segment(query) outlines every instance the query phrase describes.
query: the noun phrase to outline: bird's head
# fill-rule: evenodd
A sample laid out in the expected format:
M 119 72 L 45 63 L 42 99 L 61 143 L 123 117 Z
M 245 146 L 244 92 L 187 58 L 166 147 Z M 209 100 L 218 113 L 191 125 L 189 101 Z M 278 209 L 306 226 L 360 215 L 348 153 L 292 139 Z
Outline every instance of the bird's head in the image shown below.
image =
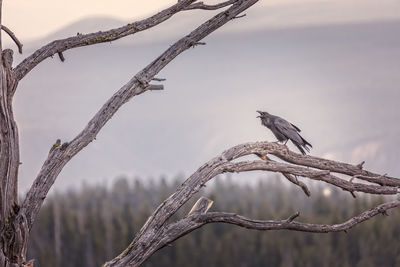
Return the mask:
M 268 116 L 270 114 L 267 112 L 261 111 L 257 111 L 260 115 L 256 117 L 259 118 L 260 118 Z

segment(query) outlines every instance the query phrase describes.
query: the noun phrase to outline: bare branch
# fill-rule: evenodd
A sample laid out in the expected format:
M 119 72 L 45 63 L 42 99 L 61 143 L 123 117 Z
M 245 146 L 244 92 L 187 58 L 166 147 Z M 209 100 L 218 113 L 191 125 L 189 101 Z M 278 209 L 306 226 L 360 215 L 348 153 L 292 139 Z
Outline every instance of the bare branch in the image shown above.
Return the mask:
M 308 166 L 319 169 L 335 172 L 341 173 L 352 176 L 357 175 L 363 175 L 359 178 L 366 181 L 382 185 L 391 186 L 396 186 L 400 187 L 400 180 L 396 178 L 386 176 L 382 178 L 377 179 L 376 177 L 380 177 L 380 175 L 361 169 L 357 166 L 352 165 L 347 163 L 343 163 L 336 161 L 324 159 L 317 158 L 309 155 L 301 155 L 288 150 L 285 146 L 277 144 L 277 146 L 282 146 L 282 148 L 269 152 L 272 154 L 280 158 L 285 161 L 295 164 L 299 165 Z
M 294 184 L 298 185 L 309 198 L 311 195 L 311 193 L 307 186 L 303 182 L 299 181 L 296 177 L 290 174 L 286 173 L 283 173 L 281 174 L 291 182 Z
M 151 80 L 155 81 L 159 81 L 159 82 L 167 80 L 164 78 L 159 78 L 155 77 Z
M 131 23 L 127 25 L 117 28 L 108 30 L 103 32 L 101 31 L 95 33 L 83 34 L 79 34 L 75 36 L 54 41 L 37 50 L 31 55 L 22 61 L 14 70 L 17 79 L 20 80 L 38 64 L 47 58 L 52 56 L 57 53 L 65 51 L 73 48 L 97 44 L 99 43 L 110 42 L 135 33 L 146 30 L 159 24 L 173 16 L 175 14 L 181 11 L 197 0 L 182 0 L 176 4 L 146 19 Z
M 200 2 L 192 4 L 185 8 L 185 10 L 201 9 L 204 10 L 214 10 L 218 9 L 231 5 L 236 2 L 238 1 L 236 0 L 230 0 L 218 4 L 212 5 L 207 5 L 202 2 Z
M 369 176 L 361 175 L 355 175 L 348 181 L 352 182 L 354 179 L 358 179 L 365 180 L 372 179 L 376 182 L 383 178 L 386 178 L 387 174 L 386 172 L 385 174 L 373 177 Z
M 352 183 L 348 181 L 323 171 L 308 168 L 272 161 L 243 161 L 241 162 L 229 163 L 224 166 L 224 171 L 229 172 L 243 172 L 259 170 L 268 171 L 278 172 L 283 173 L 287 173 L 298 176 L 306 177 L 315 180 L 319 180 L 334 185 L 347 191 L 353 192 L 356 191 L 375 194 L 383 194 L 392 195 L 397 193 L 397 187 L 381 186 L 373 185 L 356 183 Z
M 355 166 L 358 167 L 356 168 L 363 169 L 363 165 L 365 164 L 365 161 L 363 161 Z
M 5 31 L 15 43 L 17 45 L 19 53 L 22 54 L 22 49 L 23 45 L 22 44 L 18 39 L 14 33 L 7 27 L 4 25 L 0 25 L 1 29 Z
M 254 161 L 232 162 L 234 160 L 247 155 L 254 154 L 260 155 L 273 154 L 285 154 L 289 153 L 288 148 L 277 143 L 263 142 L 255 142 L 238 145 L 227 150 L 217 157 L 209 161 L 203 165 L 194 173 L 178 188 L 176 192 L 163 202 L 150 217 L 142 228 L 136 235 L 129 249 L 125 250 L 122 254 L 107 264 L 111 266 L 124 266 L 124 264 L 140 263 L 157 250 L 179 237 L 208 222 L 217 222 L 238 223 L 244 220 L 250 223 L 257 223 L 236 215 L 210 217 L 209 214 L 216 214 L 214 213 L 206 213 L 207 222 L 201 221 L 196 221 L 195 226 L 185 227 L 181 224 L 171 228 L 165 225 L 168 219 L 203 186 L 208 181 L 218 175 L 225 172 L 238 172 L 260 170 L 277 172 L 307 177 L 311 179 L 325 181 L 350 192 L 354 191 L 358 191 L 377 194 L 396 194 L 399 190 L 395 187 L 353 183 L 332 175 L 330 170 L 313 169 L 308 167 L 303 167 L 285 163 L 279 163 L 271 160 L 263 161 Z M 312 230 L 315 225 L 307 224 L 300 224 L 293 222 L 289 223 L 285 221 L 285 228 L 274 225 L 273 229 L 291 229 L 294 224 L 300 232 L 306 226 Z M 345 229 L 349 224 L 351 228 L 352 221 L 350 220 L 343 226 L 335 226 L 331 228 L 323 226 L 321 232 L 327 232 L 336 229 Z M 168 238 L 161 241 L 159 238 L 167 228 L 173 232 L 168 234 Z M 196 215 L 192 214 L 183 220 L 190 220 Z M 337 162 L 338 165 L 332 165 L 335 169 L 343 163 Z M 324 159 L 314 158 L 314 160 L 324 162 Z M 302 157 L 302 155 L 291 152 L 297 157 Z M 369 213 L 355 219 L 367 217 Z M 243 227 L 257 229 L 244 224 Z
M 233 19 L 237 19 L 242 18 L 246 16 L 246 14 L 241 14 L 243 15 L 239 15 L 233 18 Z
M 206 43 L 204 42 L 197 42 L 193 44 L 192 47 L 195 47 L 199 45 L 206 45 Z
M 300 215 L 300 213 L 298 210 L 296 213 L 292 215 L 287 219 L 286 218 L 286 222 L 290 223 L 291 222 Z
M 62 52 L 58 52 L 58 55 L 61 61 L 64 62 L 65 60 L 65 58 Z
M 299 231 L 318 233 L 338 232 L 351 229 L 354 226 L 388 210 L 400 206 L 400 201 L 393 201 L 379 205 L 360 214 L 340 224 L 326 225 L 312 224 L 292 221 L 288 222 L 287 220 L 281 221 L 261 221 L 248 219 L 238 215 L 226 213 L 216 213 L 212 212 L 204 214 L 199 214 L 197 215 L 200 221 L 207 223 L 212 222 L 221 222 L 233 224 L 251 229 L 262 230 L 281 230 L 285 229 Z
M 157 85 L 149 84 L 149 87 L 148 85 L 147 90 L 163 90 L 164 88 L 164 86 L 162 85 Z
M 346 231 L 363 222 L 379 214 L 385 213 L 388 210 L 400 206 L 400 201 L 393 201 L 379 205 L 360 214 L 342 223 L 331 225 L 306 223 L 293 221 L 300 213 L 296 213 L 285 220 L 276 221 L 272 220 L 266 220 L 268 221 L 250 219 L 242 216 L 231 213 L 219 212 L 213 212 L 193 214 L 167 226 L 157 241 L 158 250 L 168 244 L 202 226 L 209 223 L 225 223 L 232 224 L 249 229 L 260 230 L 290 230 L 306 232 L 319 233 L 337 232 Z

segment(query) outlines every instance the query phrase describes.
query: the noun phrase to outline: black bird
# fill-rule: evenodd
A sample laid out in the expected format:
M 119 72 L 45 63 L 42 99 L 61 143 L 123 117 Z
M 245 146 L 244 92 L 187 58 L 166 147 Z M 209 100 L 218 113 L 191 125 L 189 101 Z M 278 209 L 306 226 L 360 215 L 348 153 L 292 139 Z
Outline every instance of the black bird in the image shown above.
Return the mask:
M 305 150 L 309 152 L 312 145 L 303 138 L 303 137 L 298 133 L 302 131 L 295 125 L 290 123 L 284 119 L 266 112 L 261 111 L 257 111 L 261 116 L 256 116 L 261 119 L 262 126 L 263 125 L 270 129 L 277 139 L 281 142 L 285 142 L 285 146 L 287 142 L 290 139 L 294 145 L 298 148 L 303 155 L 306 154 Z

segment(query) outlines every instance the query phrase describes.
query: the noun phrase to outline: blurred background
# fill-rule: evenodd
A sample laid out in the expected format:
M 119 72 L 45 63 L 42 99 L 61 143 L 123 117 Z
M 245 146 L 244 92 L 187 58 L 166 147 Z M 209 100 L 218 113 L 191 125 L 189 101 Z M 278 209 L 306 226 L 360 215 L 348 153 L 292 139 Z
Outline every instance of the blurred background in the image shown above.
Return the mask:
M 180 55 L 157 76 L 166 78 L 164 91 L 148 92 L 135 98 L 121 108 L 93 142 L 80 153 L 64 168 L 51 191 L 52 200 L 43 208 L 30 254 L 35 258 L 53 254 L 54 233 L 39 229 L 52 229 L 55 218 L 51 207 L 57 203 L 62 216 L 70 216 L 59 220 L 59 237 L 72 236 L 67 231 L 86 233 L 76 235 L 77 241 L 91 251 L 79 255 L 87 258 L 87 265 L 99 263 L 125 246 L 108 240 L 124 240 L 126 246 L 139 226 L 169 191 L 172 191 L 179 175 L 179 181 L 191 174 L 203 163 L 231 146 L 244 142 L 276 139 L 260 124 L 256 110 L 263 110 L 283 117 L 300 127 L 304 136 L 314 147 L 310 154 L 356 164 L 365 160 L 365 169 L 400 177 L 400 0 L 283 0 L 262 1 L 246 11 L 246 17 L 232 21 L 205 39 L 206 46 L 199 46 Z M 163 24 L 120 41 L 65 51 L 66 61 L 62 63 L 57 57 L 44 61 L 22 80 L 14 100 L 15 115 L 20 130 L 21 160 L 19 187 L 22 195 L 29 189 L 50 148 L 57 138 L 68 141 L 74 138 L 109 97 L 134 75 L 178 39 L 217 12 L 199 11 L 182 12 Z M 24 44 L 24 55 L 14 55 L 17 63 L 49 41 L 78 34 L 105 30 L 144 18 L 174 3 L 174 1 L 36 1 L 31 3 L 22 0 L 5 1 L 3 9 L 3 23 L 12 29 Z M 387 236 L 368 228 L 391 230 L 389 220 L 378 218 L 359 230 L 352 230 L 349 235 L 308 235 L 303 233 L 285 233 L 281 245 L 273 246 L 282 233 L 263 233 L 244 231 L 228 226 L 210 226 L 182 242 L 192 242 L 192 246 L 201 246 L 202 235 L 213 235 L 215 246 L 232 256 L 232 239 L 243 238 L 235 244 L 259 249 L 272 242 L 271 249 L 243 252 L 249 259 L 265 254 L 270 266 L 321 266 L 319 262 L 310 262 L 323 254 L 308 251 L 308 245 L 321 249 L 316 241 L 327 244 L 327 254 L 348 258 L 348 266 L 369 266 L 360 260 L 371 254 L 369 243 L 360 236 L 385 241 Z M 329 195 L 330 201 L 318 201 L 324 199 L 324 185 L 316 186 L 311 199 L 300 194 L 301 201 L 293 198 L 291 193 L 279 193 L 279 190 L 299 190 L 285 183 L 269 187 L 270 177 L 258 173 L 231 176 L 228 185 L 222 176 L 219 188 L 211 184 L 209 193 L 230 186 L 250 199 L 236 201 L 236 196 L 215 195 L 214 209 L 227 208 L 240 211 L 241 204 L 245 215 L 264 219 L 280 219 L 292 211 L 309 212 L 309 221 L 330 220 L 337 223 L 379 200 L 361 195 L 357 200 L 347 199 L 347 193 Z M 99 226 L 103 234 L 88 233 L 91 212 L 124 220 L 118 213 L 122 203 L 133 211 L 125 216 L 139 216 L 133 221 L 127 217 L 125 222 L 111 223 L 109 219 Z M 179 257 L 187 261 L 201 256 L 194 248 L 185 252 L 164 252 L 154 257 L 154 265 L 161 261 L 166 266 Z M 125 199 L 113 199 L 121 177 L 129 184 Z M 302 255 L 310 255 L 304 264 L 297 264 L 298 249 L 306 249 Z M 243 266 L 267 266 L 267 260 L 264 263 L 243 260 Z M 394 266 L 396 258 L 370 266 Z M 142 197 L 134 205 L 132 196 L 143 189 Z M 266 201 L 270 208 L 265 209 L 256 203 Z M 222 258 L 210 255 L 216 266 Z M 128 230 L 117 233 L 119 223 Z M 62 238 L 61 249 L 70 249 Z M 255 187 L 264 182 L 262 193 Z M 352 231 L 364 231 L 362 235 L 352 235 Z M 226 237 L 228 246 L 218 242 Z M 399 253 L 398 246 L 391 246 L 392 251 Z M 5 39 L 5 47 L 14 45 Z M 282 197 L 277 202 L 267 198 Z M 371 245 L 378 250 L 380 242 Z
M 181 238 L 155 253 L 143 266 L 191 266 L 195 267 L 212 266 L 241 266 L 245 267 L 280 266 L 351 267 L 400 266 L 400 231 L 398 224 L 400 217 L 399 210 L 389 211 L 390 216 L 379 215 L 345 232 L 322 234 L 316 234 L 283 230 L 261 232 L 224 224 L 208 224 Z M 30 247 L 28 251 L 28 258 L 36 258 L 38 266 L 89 267 L 98 266 L 122 252 L 132 240 L 132 236 L 140 229 L 156 206 L 171 194 L 181 182 L 181 177 L 176 177 L 169 183 L 165 177 L 144 185 L 139 178 L 132 180 L 120 176 L 109 190 L 103 186 L 83 187 L 79 192 L 69 191 L 62 194 L 53 194 L 41 211 L 40 216 L 31 233 Z M 236 183 L 231 177 L 220 177 L 215 180 L 212 186 L 208 186 L 183 207 L 170 221 L 174 221 L 185 216 L 201 194 L 215 200 L 211 210 L 232 212 L 256 219 L 286 219 L 298 210 L 302 213 L 296 220 L 324 224 L 340 223 L 361 212 L 384 201 L 383 197 L 360 196 L 355 199 L 348 193 L 323 186 L 319 183 L 311 185 L 312 196 L 308 199 L 301 190 L 285 183 L 276 175 L 262 177 L 255 187 Z

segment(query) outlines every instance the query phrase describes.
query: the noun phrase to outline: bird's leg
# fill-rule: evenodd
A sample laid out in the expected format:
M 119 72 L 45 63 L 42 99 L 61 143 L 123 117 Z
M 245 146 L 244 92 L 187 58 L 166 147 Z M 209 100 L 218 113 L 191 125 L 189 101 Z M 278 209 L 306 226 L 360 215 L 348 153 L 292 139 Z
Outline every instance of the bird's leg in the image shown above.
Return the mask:
M 287 143 L 289 139 L 288 139 L 282 144 L 286 146 Z

